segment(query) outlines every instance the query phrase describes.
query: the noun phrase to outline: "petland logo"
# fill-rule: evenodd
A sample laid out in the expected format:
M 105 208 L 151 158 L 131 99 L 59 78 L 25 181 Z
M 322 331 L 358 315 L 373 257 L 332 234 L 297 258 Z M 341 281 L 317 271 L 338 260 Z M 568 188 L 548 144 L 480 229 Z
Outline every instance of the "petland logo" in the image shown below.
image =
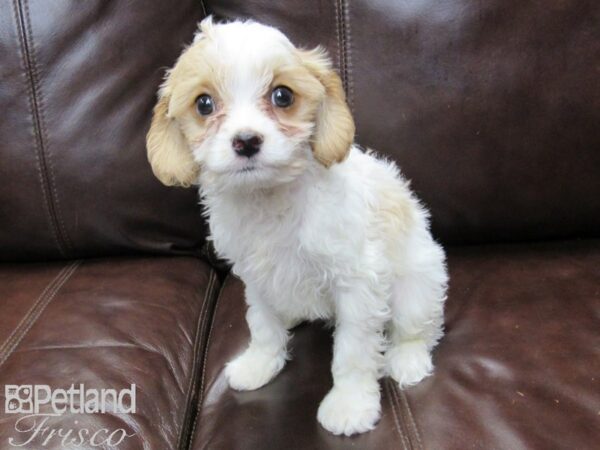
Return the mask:
M 8 437 L 8 443 L 13 447 L 22 447 L 37 442 L 42 448 L 61 440 L 62 447 L 104 447 L 109 446 L 116 447 L 126 439 L 135 435 L 135 433 L 129 434 L 122 428 L 111 430 L 105 428 L 93 429 L 78 427 L 79 421 L 70 416 L 69 419 L 73 427 L 64 427 L 63 422 L 51 419 L 67 414 L 136 414 L 136 385 L 132 384 L 128 389 L 117 390 L 113 389 L 96 389 L 86 388 L 84 384 L 71 385 L 69 389 L 52 389 L 47 385 L 5 385 L 5 414 L 22 414 L 15 422 L 15 427 L 18 437 Z M 59 422 L 60 426 L 53 426 L 52 422 Z

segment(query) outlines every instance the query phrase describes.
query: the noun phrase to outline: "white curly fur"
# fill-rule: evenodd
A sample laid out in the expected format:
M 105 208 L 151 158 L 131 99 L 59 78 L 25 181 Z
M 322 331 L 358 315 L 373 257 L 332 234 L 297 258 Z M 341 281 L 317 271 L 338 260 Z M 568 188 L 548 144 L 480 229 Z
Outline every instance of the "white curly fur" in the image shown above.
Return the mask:
M 320 152 L 344 140 L 324 127 L 333 128 L 340 136 L 348 129 L 350 140 L 354 130 L 338 79 L 321 52 L 318 58 L 307 62 L 278 30 L 251 22 L 236 22 L 219 26 L 207 20 L 192 47 L 202 45 L 200 60 L 217 67 L 212 72 L 223 98 L 220 122 L 205 126 L 188 111 L 174 117 L 185 136 L 199 172 L 202 199 L 209 218 L 211 237 L 218 252 L 233 264 L 233 271 L 245 282 L 251 340 L 246 351 L 228 364 L 225 371 L 231 387 L 238 390 L 259 389 L 281 371 L 288 357 L 289 329 L 301 320 L 331 319 L 335 324 L 332 370 L 334 385 L 319 407 L 317 420 L 332 433 L 349 435 L 373 429 L 380 416 L 379 377 L 388 373 L 403 387 L 415 384 L 432 372 L 431 351 L 441 336 L 447 278 L 444 251 L 430 236 L 427 211 L 419 204 L 395 164 L 353 145 L 344 150 L 345 159 L 332 165 L 324 163 L 328 155 L 315 155 L 319 132 L 328 140 Z M 302 87 L 318 80 L 324 93 L 312 114 L 296 120 L 293 135 L 259 104 L 269 92 L 271 79 L 279 66 L 301 64 L 297 78 L 306 77 L 297 89 L 299 103 L 303 101 Z M 232 135 L 248 128 L 265 137 L 260 152 L 249 159 L 235 154 L 231 147 Z M 163 95 L 182 95 L 179 84 L 186 81 L 175 66 L 163 89 Z M 169 175 L 169 171 L 153 162 L 155 172 Z M 157 146 L 155 162 L 166 157 Z M 159 123 L 156 129 L 167 129 L 169 123 Z M 339 103 L 323 107 L 336 96 Z M 307 66 L 315 76 L 302 72 Z M 165 138 L 154 136 L 156 142 L 164 142 Z M 168 155 L 173 166 L 176 156 Z

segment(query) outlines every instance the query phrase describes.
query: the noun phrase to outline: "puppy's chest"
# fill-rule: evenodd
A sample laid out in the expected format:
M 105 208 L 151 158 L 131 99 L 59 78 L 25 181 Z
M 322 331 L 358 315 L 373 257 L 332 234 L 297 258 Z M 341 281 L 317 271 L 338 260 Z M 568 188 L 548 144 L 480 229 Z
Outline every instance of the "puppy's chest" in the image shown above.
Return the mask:
M 332 266 L 309 250 L 299 246 L 293 241 L 286 245 L 272 245 L 265 243 L 254 246 L 239 266 L 236 263 L 236 269 L 243 280 L 257 285 L 263 298 L 284 316 L 297 319 L 315 319 L 332 317 L 333 305 L 331 292 L 335 274 Z
M 226 257 L 232 261 L 242 276 L 255 280 L 277 280 L 279 286 L 291 284 L 298 284 L 300 279 L 307 280 L 322 278 L 322 274 L 332 269 L 330 259 L 317 250 L 323 247 L 317 242 L 304 242 L 300 230 L 282 230 L 265 228 L 259 229 L 248 227 L 236 239 L 232 233 L 225 230 L 221 233 L 217 231 L 213 232 L 213 237 L 217 250 L 221 250 Z
M 305 237 L 306 230 L 314 227 L 313 221 L 309 215 L 304 214 L 296 208 L 290 207 L 275 208 L 267 204 L 257 203 L 248 205 L 240 202 L 229 204 L 218 204 L 211 208 L 210 219 L 210 229 L 217 250 L 225 257 L 236 265 L 252 266 L 263 269 L 270 269 L 283 264 L 292 266 L 291 258 L 296 263 L 313 259 L 313 247 L 318 244 Z
M 330 299 L 331 287 L 336 274 L 332 256 L 323 251 L 324 243 L 314 236 L 307 237 L 306 226 L 310 227 L 302 217 L 282 214 L 269 217 L 247 217 L 243 222 L 235 221 L 221 221 L 222 217 L 211 215 L 211 230 L 216 249 L 234 264 L 234 271 L 247 283 L 251 283 L 260 290 L 265 299 L 278 309 L 285 310 L 288 314 L 310 319 L 330 316 L 332 306 Z

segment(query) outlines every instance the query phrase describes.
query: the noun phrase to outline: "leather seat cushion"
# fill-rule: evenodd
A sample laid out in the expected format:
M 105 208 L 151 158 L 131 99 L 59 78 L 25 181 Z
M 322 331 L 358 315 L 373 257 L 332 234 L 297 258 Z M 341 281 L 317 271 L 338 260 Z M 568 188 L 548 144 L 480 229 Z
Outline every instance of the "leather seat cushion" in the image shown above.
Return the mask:
M 600 429 L 597 425 L 600 412 L 600 296 L 600 241 L 476 247 L 449 250 L 451 284 L 446 314 L 446 335 L 434 354 L 436 373 L 415 387 L 400 392 L 390 379 L 383 380 L 383 417 L 375 431 L 349 439 L 330 435 L 317 424 L 316 415 L 319 403 L 330 387 L 331 331 L 319 324 L 301 325 L 296 329 L 291 343 L 293 359 L 272 383 L 254 392 L 235 392 L 229 389 L 223 374 L 224 363 L 247 347 L 248 335 L 244 320 L 243 284 L 237 279 L 228 277 L 218 300 L 200 384 L 200 413 L 191 448 L 231 449 L 243 444 L 244 449 L 284 448 L 288 449 L 405 448 L 483 449 L 498 448 L 590 448 L 600 441 Z
M 47 385 L 54 389 L 68 389 L 71 384 L 97 389 L 125 389 L 136 383 L 136 414 L 67 414 L 49 419 L 48 426 L 55 429 L 88 429 L 92 433 L 103 428 L 113 431 L 120 428 L 133 435 L 118 446 L 119 450 L 144 448 L 161 449 L 177 448 L 180 440 L 187 441 L 195 404 L 197 366 L 201 358 L 212 305 L 219 286 L 215 272 L 205 263 L 197 259 L 184 257 L 166 258 L 138 258 L 38 264 L 0 265 L 0 384 L 4 396 L 4 385 Z M 0 422 L 0 445 L 3 449 L 11 437 L 17 443 L 24 443 L 32 433 L 16 433 L 15 422 L 23 415 L 6 413 L 3 407 Z M 54 437 L 43 448 L 63 448 L 59 437 Z M 42 448 L 43 437 L 40 438 L 21 448 Z

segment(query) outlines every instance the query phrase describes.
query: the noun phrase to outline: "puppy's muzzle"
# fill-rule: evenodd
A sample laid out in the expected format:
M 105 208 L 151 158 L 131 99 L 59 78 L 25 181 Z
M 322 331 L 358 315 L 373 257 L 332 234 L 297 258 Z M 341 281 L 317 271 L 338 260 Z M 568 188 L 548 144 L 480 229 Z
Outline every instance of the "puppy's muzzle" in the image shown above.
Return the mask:
M 249 158 L 256 154 L 260 151 L 261 146 L 263 142 L 263 136 L 253 131 L 242 131 L 235 135 L 232 141 L 232 146 L 234 150 L 238 155 Z

